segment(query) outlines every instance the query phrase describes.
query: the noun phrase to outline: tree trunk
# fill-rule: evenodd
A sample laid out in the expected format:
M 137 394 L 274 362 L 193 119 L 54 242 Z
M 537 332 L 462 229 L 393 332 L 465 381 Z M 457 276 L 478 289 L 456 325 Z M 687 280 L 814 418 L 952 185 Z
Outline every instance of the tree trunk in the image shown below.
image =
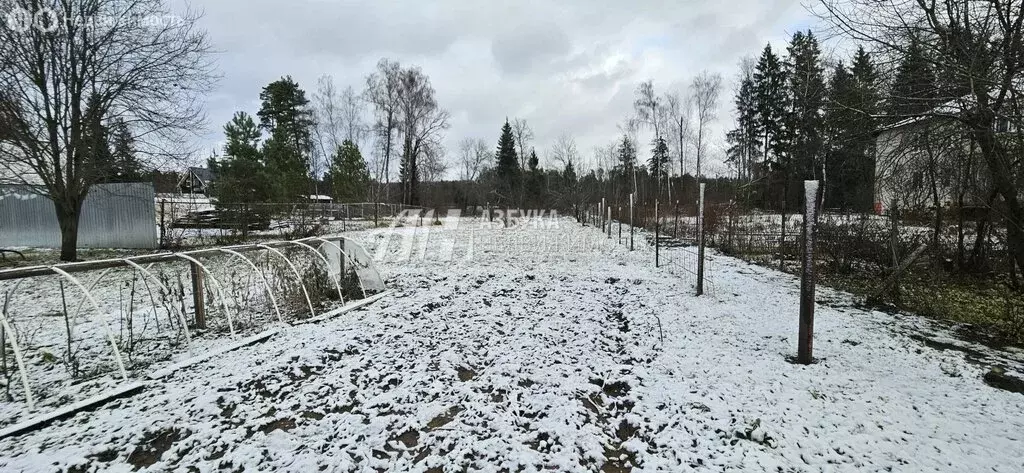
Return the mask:
M 79 222 L 83 198 L 65 197 L 62 202 L 61 199 L 55 200 L 54 204 L 61 233 L 61 255 L 60 257 L 62 261 L 77 261 L 78 233 Z
M 974 133 L 984 158 L 990 169 L 995 191 L 999 193 L 1006 204 L 1007 236 L 1007 244 L 1011 257 L 1011 264 L 1019 264 L 1024 261 L 1024 209 L 1019 198 L 1016 184 L 1014 179 L 1017 174 L 1010 169 L 1005 154 L 1005 150 L 996 138 L 993 128 L 994 120 L 994 114 L 989 110 L 983 109 L 975 125 Z M 979 100 L 981 106 L 985 104 Z

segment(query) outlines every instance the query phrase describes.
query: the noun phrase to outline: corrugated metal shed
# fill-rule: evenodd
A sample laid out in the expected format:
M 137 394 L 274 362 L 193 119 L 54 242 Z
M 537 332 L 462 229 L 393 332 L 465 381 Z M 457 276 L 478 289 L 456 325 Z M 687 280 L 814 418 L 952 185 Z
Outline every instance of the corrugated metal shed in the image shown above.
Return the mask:
M 154 200 L 154 189 L 152 183 L 112 183 L 93 186 L 84 203 L 80 222 L 78 243 L 80 248 L 156 248 L 158 244 Z M 55 209 L 42 188 L 22 185 L 0 185 L 0 246 L 59 248 L 61 239 Z

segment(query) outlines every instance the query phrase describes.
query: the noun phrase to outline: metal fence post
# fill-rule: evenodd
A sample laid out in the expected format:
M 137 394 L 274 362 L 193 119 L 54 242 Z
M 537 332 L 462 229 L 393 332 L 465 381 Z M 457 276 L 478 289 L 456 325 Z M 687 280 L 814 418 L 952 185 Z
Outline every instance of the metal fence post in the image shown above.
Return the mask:
M 166 199 L 160 199 L 160 237 L 159 244 L 160 248 L 166 248 L 166 230 L 165 213 L 165 209 Z
M 658 212 L 659 210 L 659 203 L 657 199 L 655 202 L 654 216 L 655 238 L 655 264 L 656 268 L 660 267 L 660 224 Z
M 618 243 L 621 244 L 622 242 L 622 226 L 621 205 L 619 205 L 617 210 L 618 222 Z
M 606 199 L 603 197 L 601 203 L 598 209 L 599 213 L 599 218 L 601 221 L 601 228 L 602 234 L 605 230 L 605 226 L 604 211 L 606 207 Z
M 797 362 L 801 364 L 810 364 L 813 360 L 813 331 L 815 296 L 815 253 L 816 233 L 817 203 L 819 182 L 815 180 L 804 181 L 805 192 L 803 232 L 804 239 L 799 322 L 798 349 Z
M 704 269 L 705 249 L 704 226 L 705 187 L 706 183 L 700 183 L 699 188 L 698 213 L 697 222 L 698 255 L 697 268 L 697 281 L 696 296 L 704 295 Z
M 607 205 L 607 238 L 609 239 L 611 238 L 612 230 L 612 218 L 611 207 Z
M 205 296 L 204 273 L 197 263 L 190 262 L 191 278 L 192 283 L 193 301 L 195 317 L 195 327 L 198 329 L 206 329 L 205 304 Z
M 678 232 L 679 212 L 678 207 L 679 201 L 676 199 L 673 210 L 674 216 L 673 238 L 678 238 Z
M 630 197 L 630 208 L 629 212 L 630 224 L 630 235 L 629 237 L 630 251 L 634 251 L 634 202 L 635 194 L 631 192 Z

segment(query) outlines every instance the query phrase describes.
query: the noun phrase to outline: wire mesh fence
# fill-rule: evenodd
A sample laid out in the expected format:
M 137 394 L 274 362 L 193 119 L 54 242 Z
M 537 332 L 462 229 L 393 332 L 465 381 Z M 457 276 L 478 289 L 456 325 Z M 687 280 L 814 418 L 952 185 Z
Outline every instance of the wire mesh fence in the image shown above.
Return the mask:
M 181 248 L 231 244 L 272 239 L 291 239 L 371 228 L 385 224 L 402 210 L 415 208 L 396 204 L 376 203 L 336 203 L 314 202 L 270 203 L 220 203 L 203 198 L 178 197 L 158 197 L 156 201 L 156 215 L 161 248 Z

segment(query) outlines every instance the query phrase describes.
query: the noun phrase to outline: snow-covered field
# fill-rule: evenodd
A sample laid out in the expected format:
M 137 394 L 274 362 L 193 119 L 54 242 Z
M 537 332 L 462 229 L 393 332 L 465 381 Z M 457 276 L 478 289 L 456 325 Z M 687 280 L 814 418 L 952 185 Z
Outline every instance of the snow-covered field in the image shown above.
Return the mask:
M 409 245 L 384 245 L 386 229 L 355 234 L 385 258 L 379 263 L 393 295 L 365 308 L 325 322 L 290 327 L 266 341 L 179 372 L 142 392 L 22 436 L 0 440 L 0 471 L 543 471 L 1022 471 L 1024 467 L 1024 395 L 995 389 L 982 382 L 983 367 L 965 360 L 962 351 L 934 349 L 910 335 L 949 336 L 920 319 L 857 309 L 847 295 L 819 289 L 814 366 L 799 366 L 786 361 L 796 350 L 799 281 L 790 276 L 715 255 L 715 296 L 694 298 L 689 283 L 666 268 L 653 269 L 653 253 L 638 236 L 636 253 L 569 219 L 508 229 L 465 218 L 457 225 L 396 228 Z M 1013 369 L 1021 364 L 1021 353 L 997 354 L 981 350 Z

